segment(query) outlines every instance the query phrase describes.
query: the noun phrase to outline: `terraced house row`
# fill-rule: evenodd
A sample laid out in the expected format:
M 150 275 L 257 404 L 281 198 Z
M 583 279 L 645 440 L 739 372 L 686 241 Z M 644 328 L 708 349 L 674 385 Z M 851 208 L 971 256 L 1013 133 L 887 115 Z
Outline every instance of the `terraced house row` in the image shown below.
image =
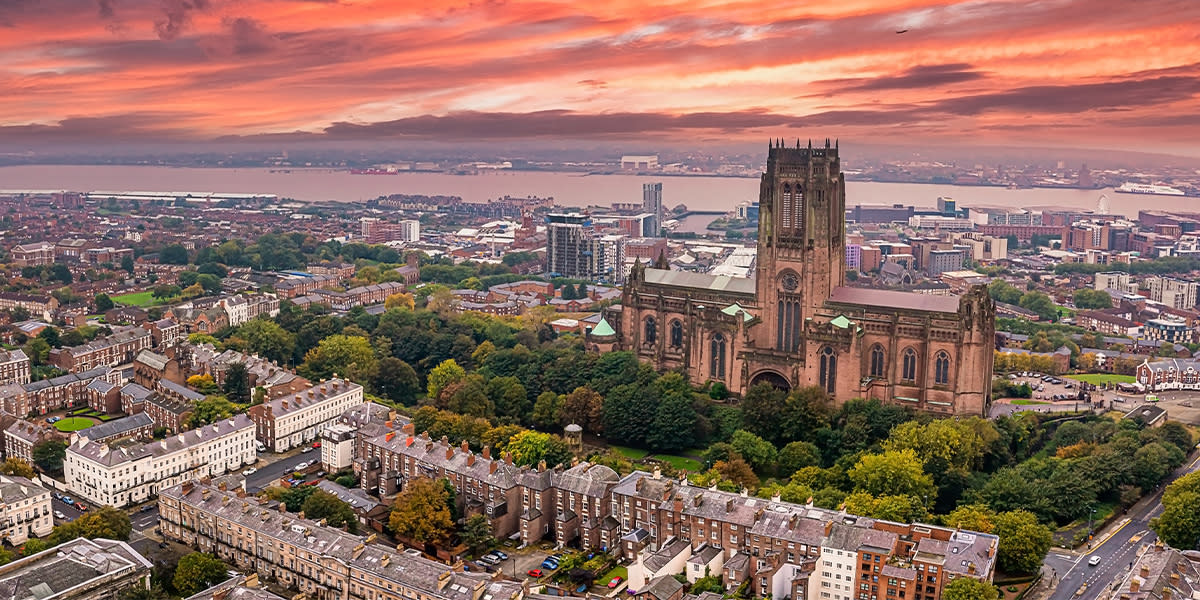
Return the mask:
M 758 595 L 823 600 L 938 600 L 946 583 L 960 576 L 991 581 L 999 542 L 996 536 L 917 523 L 896 523 L 803 505 L 690 485 L 686 479 L 665 478 L 658 472 L 637 471 L 622 477 L 609 467 L 582 462 L 556 468 L 516 466 L 509 455 L 493 456 L 486 447 L 481 453 L 415 432 L 413 424 L 380 407 L 365 404 L 345 413 L 323 442 L 323 461 L 330 470 L 352 465 L 361 476 L 362 487 L 386 499 L 417 478 L 445 478 L 456 487 L 460 515 L 486 514 L 498 539 L 517 534 L 525 545 L 545 540 L 613 553 L 634 562 L 629 572 L 631 590 L 662 576 L 686 573 L 692 579 L 722 572 L 730 590 L 749 580 Z
M 522 583 L 492 579 L 489 574 L 460 572 L 440 563 L 374 542 L 374 536 L 357 536 L 298 515 L 286 513 L 284 504 L 251 497 L 200 481 L 191 481 L 163 490 L 159 497 L 160 525 L 163 536 L 199 548 L 265 580 L 297 590 L 316 600 L 507 600 L 517 600 L 525 595 Z

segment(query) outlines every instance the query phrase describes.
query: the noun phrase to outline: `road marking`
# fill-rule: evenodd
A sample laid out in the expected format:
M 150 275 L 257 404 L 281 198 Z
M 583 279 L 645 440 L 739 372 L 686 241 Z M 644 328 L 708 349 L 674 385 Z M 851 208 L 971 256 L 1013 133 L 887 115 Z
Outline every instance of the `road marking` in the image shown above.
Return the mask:
M 1070 560 L 1077 557 L 1075 557 L 1070 555 L 1061 554 L 1057 554 L 1056 552 L 1055 556 L 1061 559 L 1066 560 Z

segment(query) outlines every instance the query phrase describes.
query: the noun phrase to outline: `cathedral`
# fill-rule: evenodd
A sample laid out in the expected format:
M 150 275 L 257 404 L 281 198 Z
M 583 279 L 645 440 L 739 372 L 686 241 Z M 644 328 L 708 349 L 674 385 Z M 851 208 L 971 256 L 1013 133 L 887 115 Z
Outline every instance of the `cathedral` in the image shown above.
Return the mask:
M 736 395 L 763 381 L 783 389 L 817 385 L 830 394 L 838 405 L 853 398 L 872 398 L 942 415 L 985 415 L 990 399 L 994 342 L 994 306 L 984 286 L 976 286 L 962 296 L 940 296 L 845 286 L 845 185 L 836 144 L 823 147 L 771 145 L 765 173 L 761 176 L 759 231 L 755 279 L 745 279 L 660 269 L 637 264 L 630 274 L 619 305 L 608 308 L 588 339 L 594 348 L 630 350 L 659 369 L 682 369 L 694 383 L 721 382 Z

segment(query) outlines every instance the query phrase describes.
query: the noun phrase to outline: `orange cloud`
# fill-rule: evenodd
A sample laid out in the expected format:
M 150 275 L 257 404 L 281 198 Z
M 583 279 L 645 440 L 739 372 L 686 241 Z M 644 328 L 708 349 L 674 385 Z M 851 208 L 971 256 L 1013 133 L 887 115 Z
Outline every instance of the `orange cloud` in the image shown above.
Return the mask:
M 1198 77 L 1200 5 L 1192 0 L 1067 0 L 1052 3 L 1033 0 L 848 0 L 827 3 L 696 0 L 615 0 L 587 5 L 566 0 L 423 2 L 374 0 L 9 0 L 0 9 L 0 140 L 125 138 L 130 139 L 452 139 L 458 137 L 512 138 L 565 136 L 642 138 L 688 131 L 738 138 L 790 133 L 910 139 L 915 135 L 1000 142 L 1023 141 L 1036 126 L 1040 143 L 1116 143 L 1133 138 L 1143 141 L 1195 139 L 1200 112 Z

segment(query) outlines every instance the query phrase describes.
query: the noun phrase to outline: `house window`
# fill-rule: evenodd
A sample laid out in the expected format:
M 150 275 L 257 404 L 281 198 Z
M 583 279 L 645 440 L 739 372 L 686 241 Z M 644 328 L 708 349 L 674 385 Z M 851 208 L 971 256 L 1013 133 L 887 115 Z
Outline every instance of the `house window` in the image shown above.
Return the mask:
M 885 369 L 884 360 L 885 358 L 884 351 L 881 345 L 877 344 L 871 349 L 870 355 L 869 376 L 880 378 L 884 377 Z
M 716 378 L 724 378 L 726 370 L 726 341 L 722 333 L 713 334 L 711 345 L 711 353 L 710 376 Z
M 949 381 L 949 374 L 950 360 L 948 354 L 943 351 L 942 352 L 938 352 L 935 358 L 935 384 L 947 384 Z
M 837 359 L 832 348 L 826 345 L 820 353 L 819 372 L 819 383 L 820 387 L 830 394 L 834 394 L 836 387 L 836 379 Z
M 910 348 L 906 348 L 903 354 L 902 367 L 902 373 L 901 380 L 908 382 L 914 382 L 916 379 L 917 363 L 917 356 L 915 351 Z
M 683 341 L 683 329 L 681 321 L 677 320 L 672 320 L 670 327 L 670 337 L 669 339 L 671 348 L 681 348 Z
M 656 322 L 654 317 L 648 317 L 645 319 L 644 334 L 644 342 L 647 344 L 654 344 L 656 340 Z

